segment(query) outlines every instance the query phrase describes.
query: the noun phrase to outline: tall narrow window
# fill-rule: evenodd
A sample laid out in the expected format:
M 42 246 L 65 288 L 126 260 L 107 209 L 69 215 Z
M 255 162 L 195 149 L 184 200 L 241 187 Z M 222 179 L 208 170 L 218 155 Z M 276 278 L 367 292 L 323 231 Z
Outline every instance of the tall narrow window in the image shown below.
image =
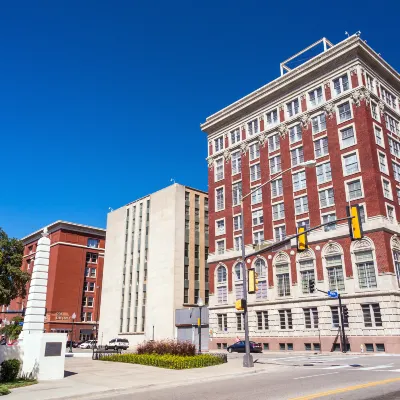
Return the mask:
M 250 159 L 251 161 L 256 159 L 259 158 L 260 154 L 260 152 L 259 143 L 257 142 L 258 143 L 254 143 L 249 146 L 249 151 Z
M 232 196 L 233 206 L 239 205 L 241 200 L 242 194 L 242 184 L 243 183 L 239 182 L 232 185 Z
M 231 158 L 232 168 L 232 175 L 235 175 L 241 172 L 241 156 L 240 151 L 238 151 L 233 153 L 232 154 Z
M 224 162 L 223 158 L 216 160 L 215 165 L 215 181 L 218 181 L 224 179 Z
M 344 277 L 343 272 L 342 259 L 341 255 L 332 256 L 326 257 L 327 275 L 328 273 L 329 289 L 331 290 L 344 291 L 345 288 L 344 283 Z
M 302 140 L 302 131 L 301 126 L 302 125 L 298 124 L 293 127 L 289 128 L 289 134 L 290 142 L 291 144 Z
M 350 86 L 349 87 L 349 82 L 347 74 L 345 74 L 333 80 L 334 91 L 335 95 L 338 95 L 345 91 L 349 90 Z
M 247 131 L 249 136 L 251 136 L 258 133 L 259 131 L 258 119 L 257 118 L 247 123 Z
M 375 268 L 373 258 L 372 251 L 360 251 L 355 253 L 356 264 L 358 273 L 359 287 L 363 289 L 372 288 L 377 288 L 377 282 L 375 272 Z
M 216 189 L 216 211 L 219 211 L 224 209 L 224 188 L 220 188 Z
M 278 290 L 278 295 L 279 297 L 290 296 L 290 290 L 289 269 L 289 264 L 285 264 L 283 265 L 277 265 L 276 268 L 276 274 Z

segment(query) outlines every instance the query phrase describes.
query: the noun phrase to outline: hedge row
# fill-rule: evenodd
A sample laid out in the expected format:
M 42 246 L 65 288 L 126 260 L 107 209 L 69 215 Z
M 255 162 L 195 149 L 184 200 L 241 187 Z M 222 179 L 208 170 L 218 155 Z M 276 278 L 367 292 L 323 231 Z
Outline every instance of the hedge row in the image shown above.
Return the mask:
M 167 354 L 183 356 L 193 356 L 196 354 L 196 350 L 195 345 L 188 341 L 180 342 L 172 340 L 161 340 L 159 341 L 150 341 L 144 342 L 137 347 L 137 354 L 160 354 L 158 355 Z
M 177 370 L 195 368 L 199 368 L 222 364 L 224 363 L 224 359 L 218 356 L 206 354 L 191 356 L 181 356 L 165 354 L 164 355 L 150 354 L 111 354 L 109 355 L 101 355 L 100 360 L 117 362 L 121 362 L 145 365 Z

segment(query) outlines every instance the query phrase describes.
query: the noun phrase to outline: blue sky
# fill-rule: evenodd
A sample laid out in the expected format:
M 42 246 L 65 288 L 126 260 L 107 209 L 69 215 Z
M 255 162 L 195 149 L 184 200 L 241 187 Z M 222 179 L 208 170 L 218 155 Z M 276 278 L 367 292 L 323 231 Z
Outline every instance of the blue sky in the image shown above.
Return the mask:
M 286 2 L 246 1 L 152 1 L 37 1 L 3 2 L 0 17 L 0 118 L 1 152 L 0 226 L 11 236 L 21 237 L 58 219 L 96 226 L 105 227 L 108 207 L 117 208 L 137 198 L 167 186 L 172 178 L 181 183 L 207 191 L 206 137 L 198 126 L 206 117 L 278 76 L 280 62 L 324 36 L 336 44 L 345 38 L 344 32 L 354 33 L 361 29 L 363 39 L 399 70 L 398 31 L 399 3 L 394 1 L 358 1 L 329 6 L 319 1 Z M 390 6 L 390 11 L 385 14 L 385 6 Z

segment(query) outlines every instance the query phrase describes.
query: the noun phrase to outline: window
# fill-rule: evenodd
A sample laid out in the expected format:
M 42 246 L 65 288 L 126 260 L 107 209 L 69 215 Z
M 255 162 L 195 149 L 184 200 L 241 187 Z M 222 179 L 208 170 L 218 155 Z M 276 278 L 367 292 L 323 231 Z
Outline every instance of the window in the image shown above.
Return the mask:
M 217 249 L 217 254 L 219 255 L 224 254 L 225 250 L 225 242 L 224 240 L 220 240 L 216 242 L 217 246 L 216 245 Z
M 391 223 L 395 223 L 396 220 L 395 215 L 394 207 L 387 205 L 386 204 L 387 212 L 387 216 L 389 220 Z
M 280 322 L 280 328 L 283 329 L 293 329 L 292 319 L 292 315 L 291 310 L 279 310 Z
M 395 135 L 400 135 L 399 124 L 399 122 L 386 113 L 385 115 L 385 124 L 387 129 L 393 133 L 397 134 Z
M 189 257 L 189 243 L 185 242 L 185 257 Z
M 271 194 L 273 198 L 276 197 L 283 195 L 283 190 L 282 181 L 282 177 L 271 182 Z
M 387 164 L 386 155 L 383 153 L 378 152 L 379 162 L 379 168 L 381 172 L 388 174 L 388 168 Z
M 88 241 L 87 246 L 93 248 L 98 248 L 99 246 L 99 241 L 100 243 L 99 239 L 93 239 L 92 238 L 88 239 Z
M 85 277 L 89 277 L 90 273 L 90 268 L 86 267 L 85 270 Z
M 93 297 L 88 297 L 87 299 L 86 297 L 87 303 L 87 307 L 93 307 L 94 301 Z
M 243 313 L 238 313 L 237 312 L 236 317 L 237 330 L 240 331 L 244 329 L 244 317 Z
M 344 176 L 359 172 L 359 165 L 358 160 L 357 153 L 353 153 L 342 157 L 344 158 L 343 159 L 343 164 Z
M 297 173 L 295 173 L 292 175 L 293 187 L 293 191 L 297 191 L 306 188 L 306 176 L 305 171 L 301 171 Z
M 240 182 L 237 183 L 232 185 L 232 196 L 233 206 L 239 205 L 241 200 L 242 194 L 242 183 Z
M 392 200 L 393 199 L 392 194 L 391 186 L 389 181 L 385 179 L 382 179 L 383 193 L 385 198 Z
M 235 175 L 241 172 L 241 156 L 240 151 L 238 151 L 233 153 L 232 154 L 231 159 L 232 171 L 232 175 Z
M 297 223 L 297 227 L 304 227 L 306 230 L 310 228 L 310 223 L 309 219 L 305 219 L 305 220 L 296 221 Z
M 374 303 L 372 304 L 362 304 L 361 306 L 363 314 L 365 327 L 381 327 L 382 323 L 380 307 L 378 303 Z
M 200 226 L 199 222 L 195 222 L 195 232 L 200 232 Z M 186 219 L 185 223 L 187 221 Z
M 286 230 L 284 224 L 283 226 L 275 227 L 274 228 L 274 233 L 275 241 L 277 242 L 285 239 L 286 235 Z
M 237 263 L 234 268 L 234 274 L 235 280 L 242 280 L 242 269 L 243 271 L 242 265 L 241 263 Z
M 304 162 L 304 156 L 303 147 L 298 147 L 298 148 L 291 150 L 291 158 L 292 166 L 296 166 Z
M 240 141 L 241 140 L 240 129 L 238 128 L 230 132 L 231 142 L 232 145 Z
M 396 187 L 397 199 L 398 203 L 400 204 L 400 188 Z
M 96 253 L 86 253 L 86 262 L 89 263 L 93 263 L 97 264 L 98 256 L 98 254 Z
M 299 113 L 300 110 L 299 101 L 300 100 L 296 99 L 286 104 L 288 117 L 291 117 Z
M 354 130 L 352 126 L 345 128 L 340 130 L 341 146 L 341 148 L 346 148 L 351 146 L 355 144 L 355 137 Z
M 86 318 L 85 320 L 89 322 L 93 321 L 92 320 L 92 313 L 90 312 L 86 312 Z
M 330 213 L 322 216 L 322 223 L 327 223 L 331 221 L 335 221 L 336 219 L 336 214 L 334 213 Z M 331 223 L 331 224 L 324 226 L 324 231 L 326 232 L 337 229 L 336 228 L 336 223 Z
M 261 179 L 261 172 L 260 163 L 256 163 L 258 164 L 251 165 L 250 168 L 250 177 L 252 182 L 257 180 Z
M 317 183 L 320 184 L 330 181 L 331 181 L 332 177 L 331 170 L 331 165 L 329 161 L 328 162 L 321 164 L 317 165 L 316 167 Z
M 270 174 L 274 174 L 280 172 L 281 170 L 281 156 L 279 155 L 274 157 L 273 157 L 269 160 L 270 164 Z
M 262 188 L 258 188 L 258 189 L 254 191 L 251 195 L 251 204 L 257 204 L 261 202 L 262 202 Z
M 279 134 L 274 134 L 268 138 L 268 146 L 269 152 L 272 152 L 280 149 L 280 138 Z
M 323 92 L 322 87 L 319 87 L 309 92 L 309 102 L 312 108 L 322 103 L 323 101 Z
M 357 179 L 359 180 L 357 180 L 347 183 L 348 199 L 353 200 L 353 199 L 357 199 L 363 196 L 361 185 L 361 180 Z
M 257 329 L 260 330 L 267 330 L 269 329 L 268 318 L 268 311 L 258 311 L 256 312 L 257 320 Z
M 314 145 L 315 155 L 316 158 L 324 156 L 328 154 L 328 139 L 329 138 L 325 137 L 314 141 Z
M 226 303 L 227 301 L 227 271 L 225 267 L 220 265 L 217 269 L 216 273 L 217 277 L 217 300 L 219 304 Z
M 214 140 L 214 144 L 215 152 L 217 152 L 223 149 L 224 148 L 223 143 L 223 136 L 220 137 Z
M 308 198 L 307 196 L 304 196 L 297 198 L 294 200 L 295 204 L 295 212 L 297 216 L 297 214 L 301 214 L 307 212 L 308 212 Z
M 242 242 L 242 236 L 235 236 L 234 239 L 234 245 L 235 251 L 239 251 L 241 250 Z
M 366 85 L 367 87 L 370 91 L 375 92 L 374 87 L 375 89 L 374 84 L 374 80 L 369 74 L 365 74 L 366 80 Z
M 398 282 L 399 287 L 400 285 L 400 251 L 396 250 L 393 250 L 394 266 L 395 266 L 396 274 Z
M 247 123 L 247 129 L 248 135 L 252 136 L 253 134 L 257 134 L 259 131 L 258 120 L 257 118 Z
M 196 194 L 195 195 L 195 208 L 199 208 L 200 204 L 200 196 Z
M 96 276 L 96 268 L 91 268 L 90 272 L 90 276 L 91 278 L 95 278 Z
M 314 262 L 311 258 L 310 260 L 303 260 L 299 262 L 300 273 L 301 277 L 302 291 L 303 294 L 309 294 L 310 292 L 310 288 L 309 281 L 311 280 L 315 280 L 314 267 Z
M 260 157 L 260 152 L 259 143 L 254 143 L 249 146 L 249 150 L 250 160 L 254 160 Z
M 279 122 L 278 119 L 278 113 L 276 108 L 275 110 L 269 111 L 271 112 L 266 113 L 266 118 L 267 126 L 270 127 L 275 125 Z
M 224 162 L 223 158 L 219 158 L 221 159 L 216 160 L 215 165 L 215 181 L 220 181 L 220 180 L 224 179 Z
M 190 206 L 185 206 L 185 216 L 188 217 L 189 217 L 190 213 Z
M 312 130 L 313 134 L 315 134 L 324 131 L 326 128 L 326 118 L 324 113 L 312 118 Z
M 332 256 L 326 257 L 326 263 L 328 276 L 329 286 L 329 290 L 344 291 L 345 287 L 344 282 L 342 259 L 341 255 Z
M 263 210 L 261 209 L 252 212 L 252 222 L 253 226 L 262 225 L 263 223 Z
M 395 156 L 398 157 L 400 156 L 400 143 L 396 141 L 389 137 L 388 139 L 389 143 L 390 153 Z
M 217 314 L 218 323 L 218 327 L 219 331 L 227 331 L 227 314 Z
M 89 287 L 88 291 L 93 292 L 94 292 L 95 288 L 95 283 L 93 282 L 89 282 Z
M 381 86 L 380 90 L 381 96 L 381 98 L 391 107 L 395 109 L 396 109 L 396 96 L 395 96 L 386 89 L 385 88 Z
M 224 188 L 220 188 L 216 189 L 216 211 L 219 211 L 224 209 Z
M 237 215 L 233 217 L 233 223 L 235 232 L 236 230 L 240 230 L 242 228 L 241 223 L 241 215 Z
M 384 143 L 382 134 L 382 130 L 378 126 L 374 126 L 375 138 L 376 144 L 382 147 L 384 147 Z
M 273 220 L 277 220 L 285 218 L 284 205 L 283 201 L 282 203 L 279 203 L 272 206 L 273 218 Z
M 189 266 L 190 265 L 186 264 L 184 266 L 184 279 L 187 280 L 189 279 Z
M 268 298 L 267 297 L 267 281 L 266 264 L 264 260 L 260 258 L 256 260 L 255 265 L 255 270 L 258 275 L 258 290 L 256 293 L 256 300 L 260 300 Z
M 225 234 L 225 220 L 223 219 L 221 219 L 216 221 L 216 235 L 220 235 Z
M 376 288 L 377 286 L 374 263 L 373 258 L 372 251 L 363 251 L 355 253 L 355 257 L 357 268 L 358 273 L 359 287 L 362 289 L 372 288 Z
M 339 123 L 341 123 L 348 120 L 352 118 L 351 111 L 351 107 L 349 101 L 338 106 Z
M 262 243 L 264 240 L 264 231 L 256 231 L 258 232 L 253 232 L 253 243 L 257 245 Z
M 218 284 L 225 283 L 227 282 L 227 272 L 225 267 L 221 266 L 217 268 L 217 280 Z
M 373 102 L 371 102 L 371 114 L 372 116 L 375 120 L 380 121 L 378 110 L 377 104 Z
M 331 306 L 332 325 L 334 328 L 338 328 L 340 324 L 339 313 L 338 307 L 336 306 Z M 348 322 L 345 318 L 344 322 L 344 326 L 347 327 L 348 327 Z M 343 309 L 347 309 L 347 307 L 342 305 Z
M 305 328 L 308 329 L 318 329 L 318 323 L 319 321 L 317 308 L 305 308 L 307 309 L 303 309 L 304 313 L 305 321 Z
M 298 124 L 293 127 L 289 128 L 289 132 L 290 144 L 292 144 L 302 140 L 302 131 L 301 126 L 302 125 Z
M 333 80 L 334 92 L 336 96 L 344 92 L 345 91 L 349 90 L 349 82 L 347 74 L 345 74 Z
M 284 265 L 280 265 L 276 266 L 276 273 L 278 288 L 278 295 L 279 297 L 290 296 L 290 290 L 289 269 L 289 264 L 282 264 Z

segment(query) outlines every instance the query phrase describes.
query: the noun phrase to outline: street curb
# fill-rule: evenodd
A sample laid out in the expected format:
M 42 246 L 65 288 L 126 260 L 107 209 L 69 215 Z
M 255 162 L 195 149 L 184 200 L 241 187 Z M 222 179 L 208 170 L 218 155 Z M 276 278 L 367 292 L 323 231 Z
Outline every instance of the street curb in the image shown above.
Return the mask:
M 99 399 L 111 394 L 120 395 L 141 392 L 149 389 L 158 390 L 175 387 L 188 386 L 197 383 L 212 382 L 227 379 L 233 377 L 241 377 L 256 374 L 267 373 L 271 371 L 264 369 L 256 370 L 232 373 L 206 378 L 193 378 L 180 382 L 174 382 L 159 384 L 151 384 L 133 387 L 110 389 L 103 391 L 83 393 L 79 395 L 60 397 L 53 397 L 46 400 L 81 400 L 83 397 L 88 400 L 93 399 Z

